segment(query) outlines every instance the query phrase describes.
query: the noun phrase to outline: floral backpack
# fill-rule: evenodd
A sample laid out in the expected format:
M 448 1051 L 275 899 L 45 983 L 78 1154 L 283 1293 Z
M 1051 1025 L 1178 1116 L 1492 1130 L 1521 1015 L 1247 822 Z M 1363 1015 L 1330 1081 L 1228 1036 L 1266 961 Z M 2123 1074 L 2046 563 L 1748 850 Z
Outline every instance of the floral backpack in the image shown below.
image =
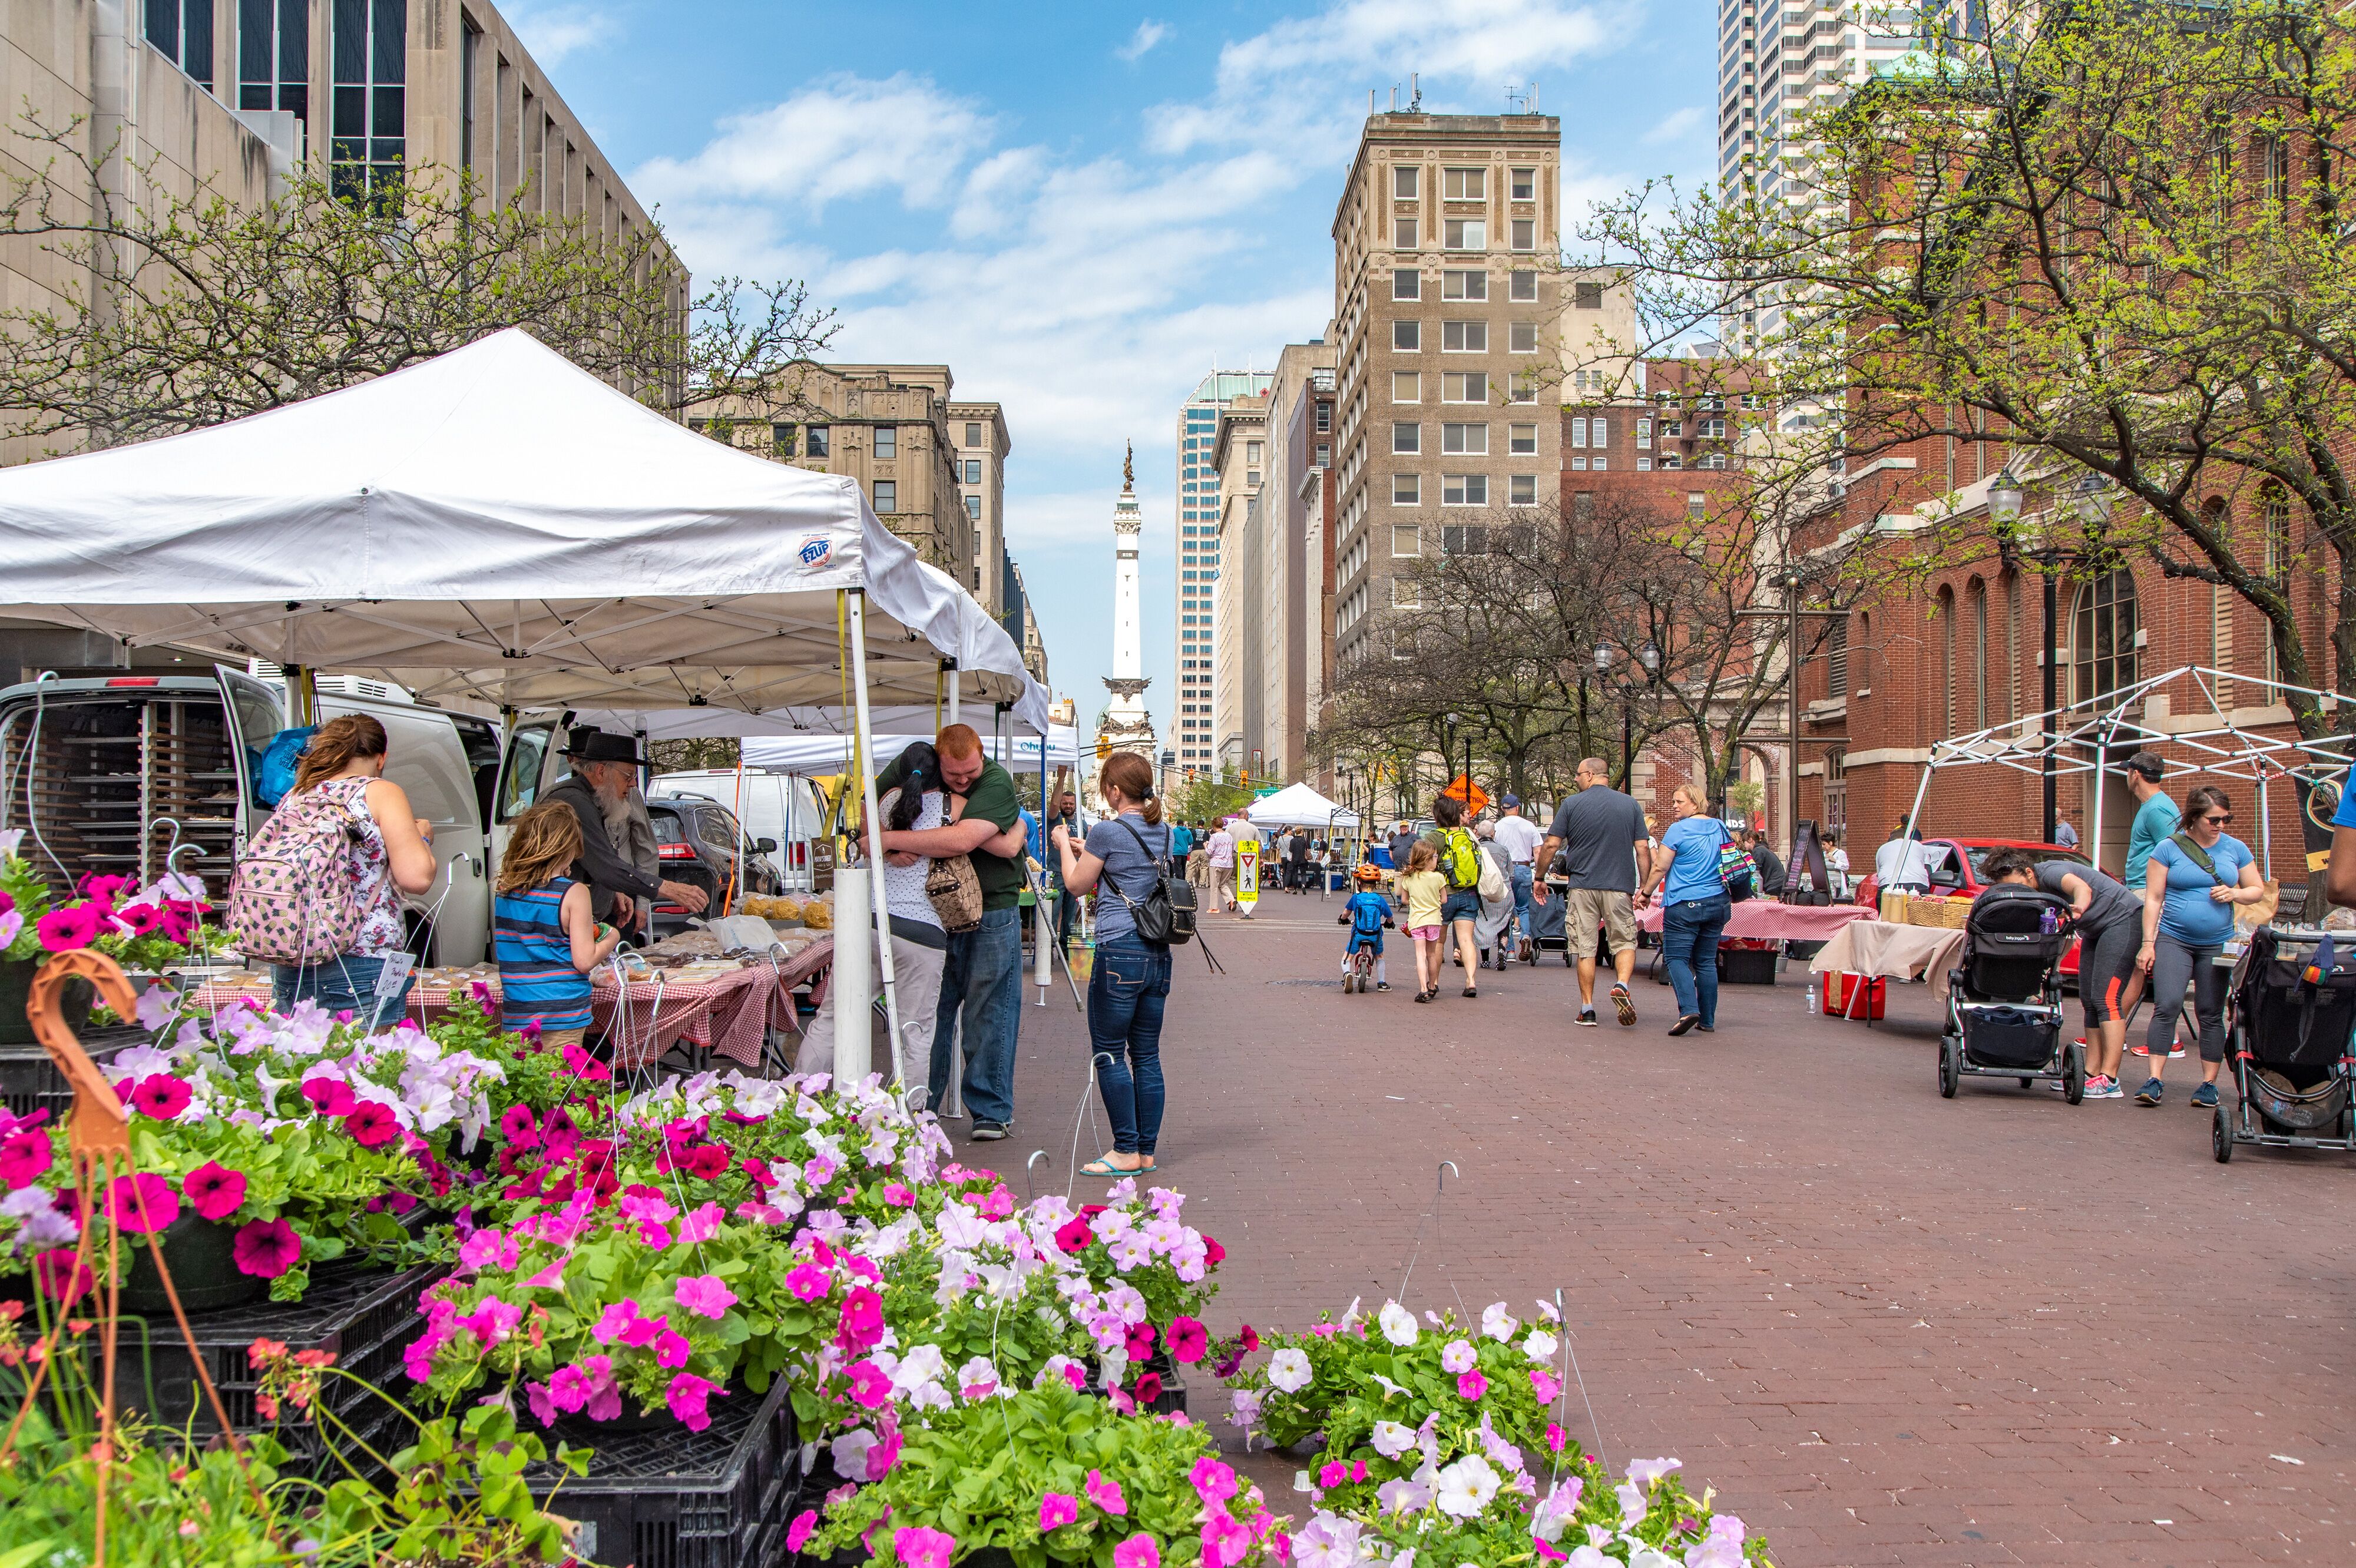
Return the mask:
M 235 874 L 227 916 L 247 961 L 297 966 L 316 963 L 349 951 L 358 939 L 365 910 L 347 865 L 347 853 L 357 833 L 348 809 L 331 791 L 317 788 L 286 798 L 254 839 Z

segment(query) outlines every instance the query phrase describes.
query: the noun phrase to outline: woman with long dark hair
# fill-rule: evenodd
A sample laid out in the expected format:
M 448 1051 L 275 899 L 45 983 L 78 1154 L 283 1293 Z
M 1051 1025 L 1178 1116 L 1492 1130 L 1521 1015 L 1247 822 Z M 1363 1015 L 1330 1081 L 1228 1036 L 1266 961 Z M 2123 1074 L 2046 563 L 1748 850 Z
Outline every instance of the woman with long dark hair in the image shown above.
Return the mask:
M 385 728 L 368 714 L 345 714 L 320 725 L 300 756 L 295 781 L 276 809 L 278 814 L 324 812 L 348 820 L 349 832 L 343 866 L 361 911 L 359 928 L 348 951 L 308 965 L 273 965 L 273 1001 L 282 1013 L 308 999 L 332 1014 L 348 1010 L 366 1027 L 381 1027 L 396 1018 L 414 977 L 408 961 L 402 895 L 424 893 L 433 886 L 439 868 L 431 847 L 432 823 L 414 815 L 402 787 L 383 778 L 390 746 Z M 396 983 L 386 980 L 389 961 L 401 977 Z
M 1097 945 L 1088 998 L 1089 1030 L 1100 1091 L 1114 1134 L 1114 1149 L 1082 1168 L 1084 1174 L 1113 1179 L 1152 1172 L 1166 1096 L 1158 1047 L 1172 973 L 1171 948 L 1147 942 L 1139 935 L 1133 912 L 1151 894 L 1170 850 L 1150 761 L 1134 752 L 1115 752 L 1100 767 L 1098 784 L 1110 813 L 1089 829 L 1084 846 L 1076 846 L 1061 824 L 1053 832 L 1068 891 L 1075 897 L 1097 891 Z

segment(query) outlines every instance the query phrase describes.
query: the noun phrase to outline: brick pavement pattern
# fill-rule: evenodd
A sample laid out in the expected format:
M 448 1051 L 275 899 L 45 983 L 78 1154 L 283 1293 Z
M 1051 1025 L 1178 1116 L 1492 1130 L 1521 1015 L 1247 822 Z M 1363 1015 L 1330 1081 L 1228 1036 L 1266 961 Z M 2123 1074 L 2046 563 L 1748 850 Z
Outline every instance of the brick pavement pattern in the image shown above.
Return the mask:
M 1718 1033 L 1668 1039 L 1669 993 L 1638 975 L 1636 1027 L 1575 1028 L 1576 983 L 1560 962 L 1481 975 L 1480 997 L 1413 1004 L 1412 952 L 1392 946 L 1393 993 L 1344 996 L 1337 928 L 1265 901 L 1266 918 L 1206 922 L 1226 976 L 1180 950 L 1162 1054 L 1170 1086 L 1159 1180 L 1189 1195 L 1188 1217 L 1229 1249 L 1211 1326 L 1296 1326 L 1396 1292 L 1444 1158 L 1458 1163 L 1408 1287 L 1418 1308 L 1507 1300 L 1520 1316 L 1561 1289 L 1594 1423 L 1572 1396 L 1572 1424 L 1618 1468 L 1633 1455 L 1671 1455 L 1768 1538 L 1782 1565 L 2356 1563 L 2356 1409 L 2351 1409 L 2356 1161 L 2243 1149 L 2229 1167 L 2211 1159 L 2207 1116 L 2187 1108 L 2198 1060 L 2174 1063 L 2167 1106 L 2087 1102 L 1981 1079 L 1943 1101 L 1934 1088 L 1936 1021 L 1924 988 L 1891 986 L 1890 1022 L 1872 1027 L 1808 1015 L 1800 982 L 1723 990 Z M 1026 989 L 1013 1140 L 959 1149 L 1023 1187 L 1023 1160 L 1044 1147 L 1039 1191 L 1066 1183 L 1087 1037 L 1060 977 L 1044 1009 Z M 1248 1465 L 1282 1511 L 1298 1458 L 1258 1455 Z M 1225 1424 L 1226 1399 L 1203 1373 L 1192 1406 Z M 1109 1147 L 1099 1108 L 1079 1159 Z

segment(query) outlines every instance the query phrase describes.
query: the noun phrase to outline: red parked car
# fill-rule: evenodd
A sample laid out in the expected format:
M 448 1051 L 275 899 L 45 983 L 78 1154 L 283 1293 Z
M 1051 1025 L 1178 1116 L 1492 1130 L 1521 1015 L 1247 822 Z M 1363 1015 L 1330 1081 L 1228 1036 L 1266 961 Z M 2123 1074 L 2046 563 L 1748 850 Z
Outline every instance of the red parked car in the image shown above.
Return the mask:
M 2037 861 L 2062 860 L 2083 867 L 2091 863 L 2083 851 L 2036 841 L 1990 838 L 1926 838 L 1922 842 L 1926 849 L 1944 848 L 1947 852 L 1930 871 L 1931 893 L 1935 896 L 1976 896 L 1987 885 L 1981 871 L 1988 856 L 2000 848 L 2017 848 L 2029 851 Z M 1879 908 L 1878 878 L 1869 872 L 1857 886 L 1856 902 Z M 2078 966 L 2078 946 L 2073 941 L 2062 962 L 2060 972 L 2073 983 Z

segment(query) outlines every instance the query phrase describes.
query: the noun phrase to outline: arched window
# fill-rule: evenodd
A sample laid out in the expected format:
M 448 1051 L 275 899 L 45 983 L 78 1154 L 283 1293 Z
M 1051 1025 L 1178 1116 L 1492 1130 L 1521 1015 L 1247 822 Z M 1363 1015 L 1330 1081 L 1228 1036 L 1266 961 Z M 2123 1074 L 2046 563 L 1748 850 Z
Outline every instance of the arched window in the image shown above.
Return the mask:
M 2131 572 L 2114 571 L 2082 585 L 2077 594 L 2073 618 L 2073 702 L 2084 702 L 2103 697 L 2133 684 L 2136 678 L 2136 639 L 2138 625 L 2136 586 Z
M 2222 585 L 2212 585 L 2210 589 L 2209 623 L 2209 665 L 2219 670 L 2233 670 L 2233 607 L 2238 596 Z M 2201 505 L 2202 520 L 2217 539 L 2232 548 L 2232 517 L 2229 503 L 2223 497 L 2211 497 Z
M 1955 692 L 1956 677 L 1955 597 L 1952 587 L 1941 587 L 1936 597 L 1936 613 L 1939 628 L 1942 703 L 1941 710 L 1941 735 L 1954 735 L 1956 712 Z
M 1985 729 L 1990 722 L 1988 693 L 1988 605 L 1986 581 L 1975 576 L 1967 585 L 1967 623 L 1966 627 L 1971 722 L 1974 730 Z
M 2265 575 L 2288 597 L 2291 593 L 2291 578 L 2297 563 L 2292 539 L 2290 505 L 2286 495 L 2279 484 L 2270 481 L 2261 490 Z M 2270 683 L 2281 680 L 2281 635 L 2270 618 L 2265 622 L 2266 677 Z

